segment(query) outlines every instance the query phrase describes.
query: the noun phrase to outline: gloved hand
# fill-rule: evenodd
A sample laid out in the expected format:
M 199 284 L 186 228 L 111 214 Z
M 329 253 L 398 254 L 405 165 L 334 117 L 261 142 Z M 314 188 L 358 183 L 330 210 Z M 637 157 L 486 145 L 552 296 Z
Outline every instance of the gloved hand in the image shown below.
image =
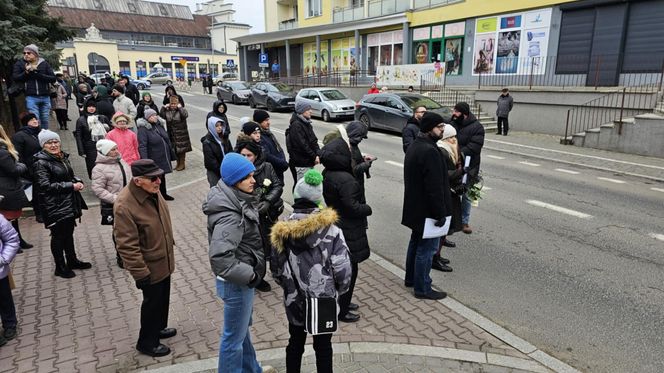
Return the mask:
M 436 221 L 434 224 L 436 227 L 441 227 L 445 225 L 446 219 L 444 218 L 441 219 Z
M 28 170 L 27 166 L 23 163 L 19 162 L 16 162 L 16 172 L 20 175 L 24 175 Z
M 146 277 L 135 281 L 137 289 L 141 289 L 145 288 L 150 285 L 150 276 L 148 276 Z
M 270 207 L 270 203 L 267 201 L 260 201 L 258 205 L 258 211 L 260 215 L 266 215 Z

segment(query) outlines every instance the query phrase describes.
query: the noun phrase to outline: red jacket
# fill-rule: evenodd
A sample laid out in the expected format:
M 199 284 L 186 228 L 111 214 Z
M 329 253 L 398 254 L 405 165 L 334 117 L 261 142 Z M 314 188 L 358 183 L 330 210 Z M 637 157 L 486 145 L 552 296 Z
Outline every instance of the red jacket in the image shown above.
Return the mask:
M 374 87 L 368 90 L 368 94 L 375 94 L 380 93 L 380 90 L 378 88 Z

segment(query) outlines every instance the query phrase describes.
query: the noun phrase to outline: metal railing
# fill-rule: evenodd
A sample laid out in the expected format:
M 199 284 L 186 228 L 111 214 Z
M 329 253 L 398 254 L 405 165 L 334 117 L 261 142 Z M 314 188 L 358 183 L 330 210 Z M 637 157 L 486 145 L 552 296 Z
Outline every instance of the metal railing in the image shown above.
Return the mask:
M 376 17 L 388 15 L 397 13 L 404 12 L 410 8 L 410 1 L 400 0 L 369 0 L 367 6 L 368 4 L 368 17 Z
M 279 30 L 287 30 L 294 29 L 298 28 L 298 20 L 296 19 L 291 19 L 289 20 L 283 21 L 279 23 Z
M 295 88 L 301 88 L 322 86 L 337 87 L 348 87 L 367 86 L 374 82 L 374 76 L 367 76 L 368 70 L 337 70 L 339 71 L 322 72 L 319 74 L 305 74 L 288 77 L 283 76 L 275 80 L 277 80 Z
M 469 104 L 472 113 L 479 117 L 482 112 L 482 107 L 480 103 L 475 100 L 474 96 L 455 90 L 448 88 L 444 88 L 437 91 L 421 92 L 429 97 L 443 106 L 451 108 L 460 102 L 465 102 Z
M 439 6 L 455 4 L 456 3 L 463 2 L 466 0 L 414 0 L 414 8 L 417 9 L 426 8 L 430 8 Z
M 356 7 L 336 8 L 333 11 L 333 21 L 335 24 L 338 23 L 346 22 L 363 19 L 364 17 L 364 6 L 360 6 Z
M 594 128 L 601 128 L 602 125 L 611 124 L 618 126 L 618 135 L 622 134 L 624 119 L 645 113 L 653 112 L 661 95 L 661 86 L 653 86 L 649 85 L 640 87 L 623 87 L 600 97 L 568 109 L 566 118 L 565 135 L 561 142 L 565 144 L 573 144 L 572 139 L 573 135 L 585 132 Z
M 644 62 L 643 68 L 638 68 L 631 72 L 619 71 L 623 55 L 601 55 L 599 56 L 554 56 L 532 57 L 510 57 L 498 58 L 494 61 L 475 61 L 473 72 L 478 89 L 485 87 L 526 87 L 530 89 L 542 87 L 591 87 L 595 89 L 602 87 L 629 87 L 661 84 L 664 70 L 657 67 L 653 70 L 651 61 Z M 500 72 L 488 74 L 487 69 Z M 491 67 L 494 62 L 496 66 Z

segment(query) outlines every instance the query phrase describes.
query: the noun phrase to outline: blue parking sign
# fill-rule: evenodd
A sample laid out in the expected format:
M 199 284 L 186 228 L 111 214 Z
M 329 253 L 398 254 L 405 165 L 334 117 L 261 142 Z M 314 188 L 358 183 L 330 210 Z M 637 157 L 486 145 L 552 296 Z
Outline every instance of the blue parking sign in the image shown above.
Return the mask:
M 259 63 L 268 63 L 268 54 L 266 53 L 260 53 L 259 58 Z

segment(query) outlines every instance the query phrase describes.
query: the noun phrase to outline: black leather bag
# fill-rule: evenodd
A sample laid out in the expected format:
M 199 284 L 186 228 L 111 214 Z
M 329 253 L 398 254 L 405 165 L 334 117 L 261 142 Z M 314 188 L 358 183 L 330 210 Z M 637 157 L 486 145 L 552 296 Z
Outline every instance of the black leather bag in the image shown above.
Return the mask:
M 113 206 L 113 204 L 102 202 L 101 205 L 101 225 L 113 225 L 114 221 Z

